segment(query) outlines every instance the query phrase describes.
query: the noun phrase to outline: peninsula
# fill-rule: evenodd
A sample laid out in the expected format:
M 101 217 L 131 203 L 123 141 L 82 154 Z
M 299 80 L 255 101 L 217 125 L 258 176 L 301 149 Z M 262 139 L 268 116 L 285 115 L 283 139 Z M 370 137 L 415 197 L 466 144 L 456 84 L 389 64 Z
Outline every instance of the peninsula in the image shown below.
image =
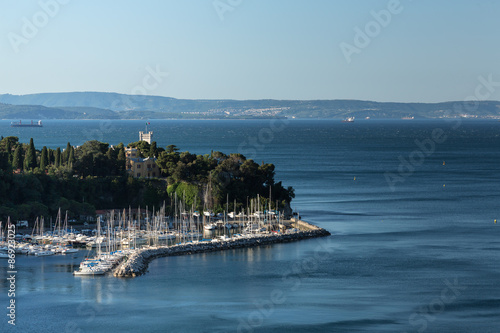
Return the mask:
M 208 252 L 275 244 L 331 235 L 328 231 L 300 220 L 299 216 L 293 217 L 290 202 L 295 195 L 292 187 L 286 188 L 274 179 L 275 169 L 274 164 L 258 164 L 241 154 L 225 154 L 221 152 L 199 155 L 179 151 L 176 146 L 158 147 L 153 138 L 153 132 L 140 132 L 139 141 L 115 146 L 94 140 L 75 147 L 68 142 L 65 149 L 36 149 L 33 138 L 29 143 L 20 143 L 17 137 L 2 138 L 0 144 L 1 188 L 10 188 L 9 192 L 0 192 L 0 218 L 10 223 L 12 217 L 20 227 L 32 228 L 32 234 L 22 236 L 23 241 L 16 244 L 17 252 L 42 256 L 76 251 L 65 246 L 85 246 L 96 251 L 96 256 L 82 262 L 75 275 L 100 275 L 111 272 L 118 277 L 133 277 L 145 274 L 150 260 L 160 257 Z M 69 232 L 68 228 L 96 222 L 92 234 Z M 56 215 L 56 224 L 47 226 L 45 221 Z M 140 207 L 132 211 L 131 206 Z

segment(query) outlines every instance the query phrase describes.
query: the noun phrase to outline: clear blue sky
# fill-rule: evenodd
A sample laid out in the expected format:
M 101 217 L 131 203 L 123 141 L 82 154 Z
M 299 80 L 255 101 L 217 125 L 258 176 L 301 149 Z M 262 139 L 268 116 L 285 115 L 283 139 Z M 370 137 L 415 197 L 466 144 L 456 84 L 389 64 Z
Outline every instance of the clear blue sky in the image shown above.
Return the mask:
M 369 12 L 387 9 L 389 1 L 319 0 L 154 0 L 129 1 L 65 0 L 53 17 L 44 13 L 40 3 L 50 3 L 59 0 L 21 1 L 0 0 L 0 93 L 23 94 L 43 92 L 94 91 L 129 93 L 142 85 L 150 67 L 169 73 L 157 86 L 151 79 L 147 80 L 147 94 L 181 98 L 204 99 L 226 98 L 235 99 L 356 99 L 382 101 L 427 102 L 463 100 L 474 93 L 479 77 L 492 75 L 493 81 L 500 82 L 500 43 L 498 37 L 500 30 L 500 1 L 430 0 L 400 0 L 400 12 L 391 16 L 391 22 L 373 33 L 370 44 L 351 55 L 351 63 L 347 62 L 340 46 L 344 42 L 354 46 L 355 26 L 363 30 L 374 18 Z M 33 36 L 22 31 L 26 21 L 40 25 Z M 213 3 L 231 4 L 231 9 L 222 13 L 222 21 Z M 500 87 L 495 87 L 487 99 L 500 100 Z

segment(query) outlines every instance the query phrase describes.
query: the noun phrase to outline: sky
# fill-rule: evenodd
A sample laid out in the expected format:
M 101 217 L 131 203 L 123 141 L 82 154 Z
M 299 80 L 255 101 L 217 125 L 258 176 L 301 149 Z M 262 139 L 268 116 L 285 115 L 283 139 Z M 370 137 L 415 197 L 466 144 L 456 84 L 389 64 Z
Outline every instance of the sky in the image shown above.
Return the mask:
M 95 91 L 153 95 L 192 99 L 355 99 L 388 102 L 425 102 L 462 101 L 475 96 L 479 99 L 500 100 L 500 45 L 498 37 L 500 30 L 500 1 L 492 0 L 371 0 L 122 0 L 118 1 L 76 0 L 0 0 L 0 93 L 23 94 L 50 92 Z

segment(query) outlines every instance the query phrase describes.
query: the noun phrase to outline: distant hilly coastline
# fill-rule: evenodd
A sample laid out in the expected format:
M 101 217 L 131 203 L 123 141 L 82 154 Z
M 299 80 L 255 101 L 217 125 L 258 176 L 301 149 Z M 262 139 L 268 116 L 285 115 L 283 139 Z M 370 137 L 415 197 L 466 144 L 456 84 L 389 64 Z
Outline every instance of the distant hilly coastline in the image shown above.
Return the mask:
M 0 94 L 0 119 L 7 119 L 251 119 L 274 118 L 341 118 L 354 117 L 359 118 L 389 119 L 412 118 L 418 119 L 431 118 L 453 118 L 458 117 L 500 119 L 500 101 L 481 101 L 471 106 L 460 101 L 436 103 L 400 103 L 351 100 L 192 100 L 158 96 L 133 95 L 99 92 L 69 92 L 67 93 L 46 93 L 23 95 Z

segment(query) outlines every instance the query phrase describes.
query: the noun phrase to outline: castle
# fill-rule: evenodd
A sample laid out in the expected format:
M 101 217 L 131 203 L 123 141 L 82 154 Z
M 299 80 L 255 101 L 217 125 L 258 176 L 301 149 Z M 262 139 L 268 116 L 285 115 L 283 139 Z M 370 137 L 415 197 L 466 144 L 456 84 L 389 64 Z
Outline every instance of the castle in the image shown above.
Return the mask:
M 136 178 L 153 178 L 160 177 L 160 170 L 156 162 L 156 157 L 151 157 L 143 158 L 139 156 L 139 151 L 135 148 L 129 148 L 125 148 L 126 162 L 126 169 L 129 174 Z M 153 135 L 152 131 L 145 133 L 141 131 L 139 133 L 139 141 L 143 141 L 147 142 L 151 144 Z
M 144 141 L 149 143 L 150 144 L 151 144 L 153 136 L 153 132 L 151 131 L 147 132 L 147 133 L 140 131 L 139 134 L 139 141 Z

